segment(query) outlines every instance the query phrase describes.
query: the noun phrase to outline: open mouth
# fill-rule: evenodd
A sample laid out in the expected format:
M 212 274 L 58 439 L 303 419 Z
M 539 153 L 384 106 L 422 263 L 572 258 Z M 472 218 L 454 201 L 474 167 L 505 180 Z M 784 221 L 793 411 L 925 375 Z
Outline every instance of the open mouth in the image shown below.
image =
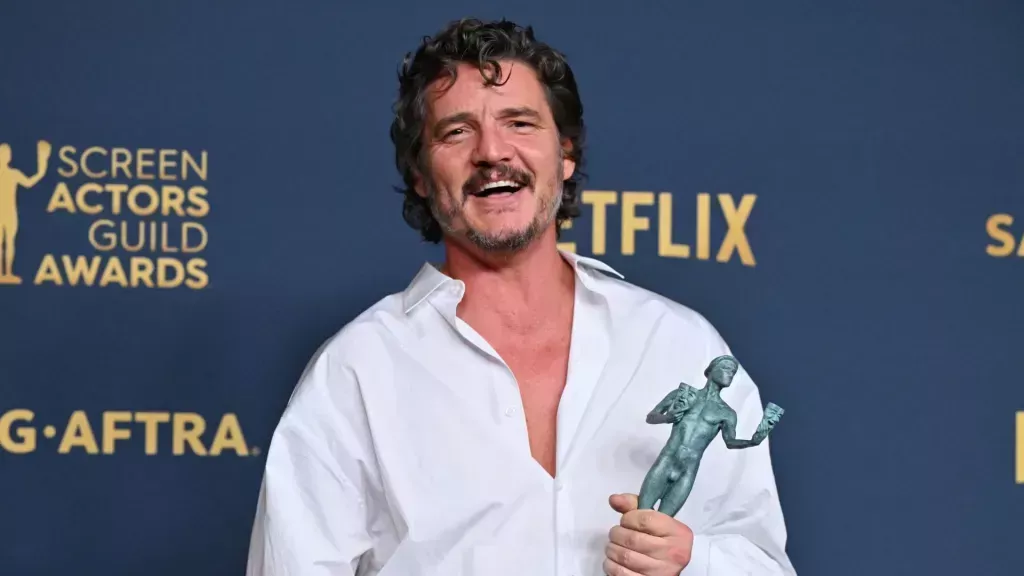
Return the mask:
M 473 196 L 481 198 L 494 197 L 509 196 L 517 192 L 522 189 L 524 185 L 513 180 L 501 180 L 499 181 L 489 182 L 485 184 L 478 190 L 472 193 Z

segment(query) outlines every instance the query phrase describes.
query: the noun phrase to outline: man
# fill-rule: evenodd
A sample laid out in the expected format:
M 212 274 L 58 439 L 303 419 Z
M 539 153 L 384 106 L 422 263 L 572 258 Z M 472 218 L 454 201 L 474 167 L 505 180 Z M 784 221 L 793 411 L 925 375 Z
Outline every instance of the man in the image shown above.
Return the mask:
M 444 265 L 424 265 L 405 291 L 387 296 L 344 327 L 315 354 L 297 386 L 271 441 L 252 537 L 248 575 L 445 575 L 522 576 L 794 574 L 784 549 L 786 536 L 767 445 L 739 452 L 712 443 L 686 505 L 676 519 L 652 510 L 638 510 L 636 492 L 666 439 L 663 427 L 644 424 L 645 415 L 679 379 L 694 381 L 713 358 L 729 351 L 713 327 L 696 312 L 626 282 L 603 263 L 557 250 L 559 224 L 577 213 L 584 138 L 582 109 L 572 71 L 562 56 L 513 23 L 463 20 L 428 40 L 404 62 L 391 134 L 405 185 L 404 218 L 428 240 L 445 243 Z M 754 425 L 763 414 L 757 389 L 742 369 L 721 397 L 738 410 L 740 427 Z

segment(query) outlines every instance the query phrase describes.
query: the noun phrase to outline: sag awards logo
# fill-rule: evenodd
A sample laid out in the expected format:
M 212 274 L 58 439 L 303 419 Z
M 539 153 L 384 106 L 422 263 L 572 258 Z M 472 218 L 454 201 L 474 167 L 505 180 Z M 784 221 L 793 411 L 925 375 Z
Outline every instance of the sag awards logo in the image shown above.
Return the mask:
M 243 457 L 260 455 L 260 448 L 247 445 L 237 416 L 232 413 L 222 415 L 214 428 L 201 414 L 186 412 L 155 412 L 105 411 L 92 418 L 83 410 L 74 411 L 67 420 L 55 422 L 60 426 L 39 423 L 35 412 L 25 409 L 15 409 L 0 413 L 0 450 L 12 454 L 29 454 L 41 449 L 61 455 L 77 453 L 92 455 L 114 455 L 126 443 L 141 440 L 141 445 L 128 449 L 150 456 L 169 453 L 176 456 L 190 455 L 216 457 L 225 453 Z
M 668 258 L 710 260 L 722 263 L 738 260 L 743 266 L 754 267 L 756 262 L 745 228 L 756 200 L 756 195 L 744 194 L 738 201 L 730 194 L 716 194 L 700 193 L 696 195 L 690 224 L 676 218 L 687 210 L 674 211 L 674 195 L 670 192 L 661 192 L 657 196 L 652 192 L 627 191 L 623 192 L 586 190 L 581 195 L 581 202 L 591 210 L 590 255 L 599 256 L 608 252 L 608 229 L 618 226 L 620 233 L 619 246 L 610 248 L 623 255 L 635 255 L 638 233 L 657 233 L 657 256 Z M 713 207 L 725 220 L 725 233 L 717 243 L 712 241 L 712 219 Z M 577 252 L 577 242 L 562 242 L 558 247 L 571 252 Z M 562 229 L 571 229 L 572 223 L 567 221 Z
M 995 257 L 1004 257 L 1011 256 L 1024 257 L 1024 230 L 1019 231 L 1015 234 L 1012 230 L 1014 220 L 1012 216 L 1004 213 L 991 215 L 986 222 L 986 232 L 992 241 L 986 247 L 986 254 Z
M 12 146 L 0 143 L 0 285 L 33 285 L 141 288 L 176 288 L 203 289 L 209 285 L 207 262 L 202 255 L 208 244 L 208 232 L 200 220 L 208 216 L 208 152 L 195 153 L 171 149 L 86 147 L 82 150 L 69 145 L 58 148 L 56 178 L 46 179 L 50 191 L 45 213 L 82 234 L 83 240 L 47 253 L 36 263 L 19 256 L 19 192 L 35 193 L 54 164 L 51 143 L 39 140 L 36 149 L 36 172 L 30 176 L 12 166 Z

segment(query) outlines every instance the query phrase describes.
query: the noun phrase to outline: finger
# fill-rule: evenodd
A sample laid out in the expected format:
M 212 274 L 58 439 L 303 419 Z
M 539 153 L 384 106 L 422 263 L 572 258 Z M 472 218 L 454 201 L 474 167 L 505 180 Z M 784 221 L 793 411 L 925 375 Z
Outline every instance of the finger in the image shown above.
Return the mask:
M 679 531 L 675 520 L 667 515 L 658 511 L 644 509 L 646 510 L 634 510 L 624 514 L 620 522 L 622 527 L 634 530 L 658 537 L 664 537 L 677 535 Z
M 621 514 L 625 514 L 638 508 L 638 499 L 636 495 L 630 494 L 614 494 L 609 498 L 609 502 L 612 508 Z
M 663 539 L 646 533 L 618 526 L 614 526 L 609 532 L 609 541 L 623 547 L 652 557 L 657 558 L 657 552 L 663 545 Z
M 644 554 L 621 546 L 610 541 L 606 546 L 606 557 L 621 566 L 630 570 L 643 574 L 651 574 L 656 569 L 661 566 L 661 562 Z
M 611 560 L 606 558 L 604 561 L 602 566 L 604 574 L 608 576 L 643 576 L 636 572 L 620 565 Z

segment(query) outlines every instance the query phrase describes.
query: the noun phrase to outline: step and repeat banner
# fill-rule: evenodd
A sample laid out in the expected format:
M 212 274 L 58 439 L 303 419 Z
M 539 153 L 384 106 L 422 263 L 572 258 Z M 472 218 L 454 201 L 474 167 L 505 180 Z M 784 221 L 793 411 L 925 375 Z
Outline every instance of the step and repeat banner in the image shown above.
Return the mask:
M 508 18 L 534 26 L 538 35 L 568 55 L 580 84 L 589 131 L 583 213 L 563 234 L 563 248 L 602 259 L 631 281 L 685 303 L 713 321 L 768 397 L 787 409 L 771 445 L 794 565 L 806 575 L 1020 574 L 1024 511 L 1024 7 L 1014 2 L 875 1 L 852 4 L 809 2 L 546 3 L 390 2 L 5 2 L 0 5 L 0 414 L 0 573 L 15 576 L 68 574 L 241 575 L 269 438 L 303 367 L 318 345 L 373 301 L 404 288 L 423 261 L 443 256 L 404 224 L 388 129 L 399 61 L 423 37 L 459 17 Z

